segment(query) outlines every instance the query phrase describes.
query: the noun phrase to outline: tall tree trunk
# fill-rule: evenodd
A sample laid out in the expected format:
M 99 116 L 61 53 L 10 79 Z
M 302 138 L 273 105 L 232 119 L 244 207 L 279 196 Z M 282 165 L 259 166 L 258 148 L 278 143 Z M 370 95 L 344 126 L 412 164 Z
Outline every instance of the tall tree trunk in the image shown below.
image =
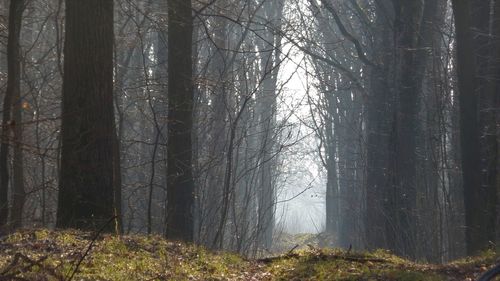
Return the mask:
M 2 125 L 0 138 L 1 142 L 0 147 L 0 230 L 6 226 L 8 213 L 9 161 L 9 154 L 10 142 L 13 141 L 14 145 L 14 181 L 12 185 L 12 194 L 16 204 L 12 206 L 20 209 L 14 211 L 14 217 L 10 219 L 13 224 L 12 227 L 17 227 L 21 225 L 22 208 L 24 204 L 24 193 L 22 168 L 22 152 L 21 148 L 22 136 L 22 104 L 20 91 L 21 67 L 21 54 L 20 37 L 22 21 L 22 15 L 25 7 L 24 1 L 14 1 L 10 1 L 7 53 L 8 76 L 7 85 L 7 89 L 4 96 Z M 11 131 L 13 131 L 13 140 L 10 139 Z
M 357 168 L 360 160 L 359 155 L 360 152 L 359 137 L 361 130 L 360 122 L 361 112 L 360 94 L 349 90 L 343 92 L 340 99 L 341 103 L 339 108 L 341 122 L 340 127 L 337 131 L 342 134 L 339 137 L 339 160 L 342 164 L 339 164 L 339 182 L 340 188 L 339 192 L 340 214 L 340 225 L 338 239 L 338 245 L 343 248 L 347 248 L 360 249 L 360 215 L 362 212 L 362 205 L 360 201 L 361 191 L 361 178 Z
M 23 213 L 26 195 L 24 184 L 24 176 L 23 151 L 22 147 L 23 143 L 23 119 L 22 121 L 23 103 L 19 91 L 14 98 L 15 101 L 13 105 L 13 120 L 15 125 L 14 128 L 13 138 L 14 142 L 13 157 L 13 170 L 12 193 L 12 204 L 10 214 L 10 225 L 12 229 L 20 228 L 22 224 Z
M 390 82 L 390 66 L 393 59 L 389 51 L 383 51 L 392 49 L 390 34 L 392 18 L 387 12 L 391 10 L 389 1 L 382 1 L 377 7 L 377 16 L 374 28 L 374 37 L 375 44 L 373 53 L 378 55 L 377 60 L 381 66 L 370 69 L 370 90 L 365 107 L 366 137 L 367 141 L 366 148 L 367 153 L 366 174 L 366 204 L 365 227 L 366 246 L 370 249 L 383 248 L 388 247 L 387 233 L 391 231 L 387 214 L 391 207 L 388 199 L 389 171 L 389 137 L 391 129 L 390 121 L 394 108 L 392 98 L 392 88 Z
M 396 81 L 396 110 L 394 130 L 394 147 L 392 163 L 393 183 L 392 197 L 394 210 L 394 230 L 390 232 L 390 239 L 395 244 L 390 246 L 399 254 L 414 257 L 416 252 L 416 195 L 417 191 L 416 180 L 416 139 L 418 123 L 417 119 L 418 103 L 423 74 L 425 67 L 425 61 L 417 61 L 417 49 L 419 41 L 421 20 L 424 6 L 423 1 L 410 1 L 402 3 L 394 0 L 395 16 L 394 28 L 396 63 L 395 67 Z
M 442 56 L 442 45 L 441 32 L 444 22 L 446 7 L 446 1 L 426 1 L 423 13 L 419 44 L 417 55 L 417 61 L 421 61 L 423 70 L 418 70 L 422 78 L 422 88 L 419 103 L 421 109 L 418 115 L 420 122 L 419 130 L 417 136 L 417 176 L 416 180 L 417 190 L 417 210 L 418 214 L 417 237 L 418 244 L 416 258 L 437 262 L 441 261 L 441 254 L 444 249 L 442 240 L 444 223 L 443 218 L 445 212 L 441 212 L 443 203 L 440 196 L 447 187 L 441 177 L 445 174 L 442 168 L 443 158 L 441 149 L 445 144 L 446 130 L 441 130 L 445 124 L 443 117 L 446 113 L 444 113 L 446 95 L 441 88 L 443 77 L 442 70 L 439 66 Z
M 339 195 L 337 165 L 336 157 L 337 153 L 337 129 L 334 124 L 336 124 L 334 114 L 336 114 L 336 97 L 330 92 L 326 92 L 327 98 L 326 96 L 328 111 L 329 113 L 325 121 L 325 136 L 326 166 L 327 176 L 325 205 L 326 209 L 326 228 L 325 230 L 328 235 L 332 237 L 338 237 L 339 233 L 339 221 L 340 217 L 339 202 Z M 338 241 L 336 238 L 332 243 L 336 246 Z
M 281 28 L 281 21 L 283 10 L 283 2 L 280 0 L 265 2 L 262 11 L 268 23 L 263 35 L 264 40 L 264 44 L 260 46 L 261 58 L 260 64 L 261 70 L 262 87 L 261 96 L 257 98 L 257 105 L 258 119 L 261 126 L 261 135 L 260 146 L 261 152 L 259 170 L 259 196 L 258 222 L 259 228 L 258 239 L 259 246 L 265 249 L 271 249 L 274 228 L 275 200 L 276 195 L 275 191 L 276 171 L 276 149 L 275 139 L 277 104 L 277 89 L 278 73 L 281 62 L 280 56 L 281 52 L 281 37 L 278 32 Z
M 476 77 L 476 60 L 474 50 L 471 14 L 470 15 L 471 3 L 469 0 L 453 0 L 452 2 L 456 29 L 457 61 L 459 92 L 458 96 L 460 105 L 460 127 L 462 170 L 464 193 L 466 241 L 467 254 L 471 255 L 487 248 L 490 240 L 488 235 L 489 231 L 487 214 L 484 213 L 484 205 L 487 200 L 488 193 L 481 185 L 481 171 L 479 139 L 478 101 L 478 97 L 475 91 L 477 82 Z
M 60 183 L 58 204 L 57 227 L 67 228 L 92 229 L 100 228 L 114 216 L 114 164 L 115 141 L 113 95 L 113 0 L 66 0 L 66 18 L 65 31 L 63 93 L 62 102 L 62 145 Z M 107 231 L 115 231 L 115 223 L 107 223 L 106 227 Z
M 490 71 L 492 76 L 489 80 L 489 93 L 493 98 L 493 107 L 496 109 L 492 111 L 497 114 L 493 119 L 492 129 L 496 134 L 496 154 L 495 152 L 496 160 L 496 190 L 497 194 L 496 211 L 496 241 L 498 246 L 500 241 L 500 93 L 500 20 L 500 1 L 496 0 L 493 7 L 492 28 L 492 43 L 491 50 L 492 52 L 490 62 L 491 62 Z
M 227 96 L 228 83 L 227 78 L 230 65 L 227 65 L 228 57 L 228 29 L 226 20 L 222 17 L 217 17 L 213 19 L 214 23 L 212 55 L 209 67 L 208 77 L 212 86 L 208 90 L 209 97 L 212 102 L 210 108 L 212 113 L 210 123 L 210 129 L 208 142 L 209 154 L 211 161 L 208 177 L 208 182 L 206 188 L 203 192 L 206 199 L 204 203 L 203 239 L 208 246 L 219 246 L 213 244 L 216 234 L 216 229 L 213 227 L 220 224 L 221 216 L 221 203 L 226 195 L 222 192 L 224 173 L 226 170 L 224 158 L 226 154 L 227 136 L 228 131 L 226 121 L 228 109 Z M 219 6 L 226 7 L 225 1 L 220 1 Z M 216 14 L 223 15 L 224 11 L 220 8 Z
M 13 161 L 12 204 L 10 214 L 10 226 L 15 229 L 21 227 L 23 222 L 23 214 L 26 197 L 26 193 L 24 183 L 24 163 L 23 148 L 22 148 L 24 141 L 23 134 L 24 130 L 23 119 L 23 113 L 25 104 L 24 99 L 21 95 L 21 91 L 19 91 L 14 99 L 13 110 L 13 118 L 15 125 L 13 134 L 14 138 Z M 33 17 L 34 7 L 34 2 L 28 3 L 22 1 L 19 14 L 14 16 L 22 18 L 22 10 L 28 10 L 28 17 Z M 23 37 L 31 42 L 34 30 L 34 23 L 29 23 L 27 26 Z M 19 56 L 19 64 L 22 57 L 21 52 Z M 29 4 L 29 8 L 25 6 Z M 19 47 L 19 53 L 21 50 L 19 45 Z
M 473 35 L 473 43 L 476 66 L 476 76 L 475 93 L 478 99 L 479 144 L 481 169 L 480 184 L 483 194 L 482 212 L 485 220 L 485 230 L 489 241 L 494 241 L 495 237 L 496 205 L 496 173 L 497 175 L 496 162 L 497 147 L 496 138 L 495 98 L 499 94 L 491 91 L 491 83 L 495 83 L 495 76 L 494 72 L 499 62 L 495 60 L 494 42 L 496 39 L 492 33 L 492 28 L 498 28 L 492 24 L 492 8 L 493 0 L 471 0 L 471 28 Z
M 188 241 L 192 241 L 194 224 L 193 214 L 194 196 L 194 184 L 192 172 L 192 138 L 193 118 L 192 114 L 193 104 L 192 36 L 193 26 L 191 10 L 191 1 L 177 0 L 168 0 L 168 7 L 168 72 L 168 120 L 167 161 L 167 227 L 166 234 L 167 238 Z

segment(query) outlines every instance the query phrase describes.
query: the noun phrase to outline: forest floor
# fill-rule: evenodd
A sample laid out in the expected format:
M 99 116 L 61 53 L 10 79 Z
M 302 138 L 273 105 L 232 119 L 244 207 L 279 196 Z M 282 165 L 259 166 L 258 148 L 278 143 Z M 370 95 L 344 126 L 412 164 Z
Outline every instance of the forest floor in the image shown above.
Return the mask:
M 328 250 L 311 247 L 306 250 L 294 250 L 284 255 L 256 260 L 248 260 L 234 254 L 226 253 L 215 253 L 200 247 L 167 241 L 158 236 L 124 236 L 100 235 L 96 239 L 93 233 L 74 231 L 24 230 L 0 239 L 0 280 L 175 280 L 400 280 L 404 281 L 423 280 L 474 280 L 498 259 L 494 252 L 487 252 L 480 256 L 466 259 L 444 265 L 418 264 L 395 256 L 386 251 L 377 251 L 373 253 L 353 253 L 337 250 Z

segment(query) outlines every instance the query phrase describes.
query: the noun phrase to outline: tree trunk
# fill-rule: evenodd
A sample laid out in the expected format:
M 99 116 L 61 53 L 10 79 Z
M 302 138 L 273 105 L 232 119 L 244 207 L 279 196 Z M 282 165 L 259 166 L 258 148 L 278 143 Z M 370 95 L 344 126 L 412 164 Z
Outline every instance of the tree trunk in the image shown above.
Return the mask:
M 167 238 L 193 242 L 193 234 L 194 223 L 193 216 L 194 194 L 194 185 L 192 171 L 192 138 L 193 118 L 192 114 L 193 106 L 193 90 L 192 49 L 192 34 L 193 26 L 191 10 L 191 1 L 177 0 L 168 0 L 169 13 L 168 24 L 168 118 L 167 163 L 167 227 L 166 234 Z
M 469 0 L 453 0 L 452 2 L 456 29 L 457 61 L 459 92 L 458 96 L 460 105 L 460 130 L 463 184 L 464 188 L 464 194 L 466 237 L 466 246 L 468 255 L 473 255 L 487 248 L 490 240 L 488 235 L 489 231 L 487 215 L 483 212 L 485 203 L 488 195 L 487 190 L 482 187 L 480 178 L 481 174 L 479 138 L 478 101 L 478 97 L 475 91 L 477 82 L 476 77 L 476 59 L 474 53 L 473 35 L 471 30 L 472 24 L 470 10 L 472 8 Z
M 21 145 L 22 139 L 22 104 L 20 91 L 21 81 L 21 54 L 20 37 L 22 21 L 22 16 L 24 9 L 24 1 L 14 1 L 10 1 L 7 53 L 8 76 L 7 87 L 4 98 L 3 109 L 2 130 L 0 138 L 1 142 L 0 147 L 0 231 L 6 226 L 8 214 L 9 160 L 9 151 L 11 140 L 14 144 L 14 181 L 12 185 L 12 196 L 15 201 L 15 206 L 16 210 L 12 209 L 12 215 L 11 219 L 12 227 L 19 227 L 21 224 L 22 211 L 25 195 L 24 191 L 22 169 L 23 170 Z M 11 131 L 13 131 L 13 140 L 10 139 Z
M 495 70 L 499 63 L 495 58 L 494 42 L 496 38 L 492 33 L 496 26 L 492 24 L 492 0 L 471 0 L 471 18 L 473 42 L 476 66 L 476 76 L 475 93 L 478 99 L 478 108 L 480 162 L 481 167 L 480 184 L 483 194 L 482 211 L 485 221 L 485 229 L 489 241 L 494 241 L 495 237 L 496 203 L 496 173 L 497 175 L 496 162 L 497 147 L 496 138 L 496 118 L 495 101 L 496 97 L 499 93 L 492 91 L 491 83 L 495 83 Z
M 230 65 L 227 65 L 228 55 L 228 29 L 226 21 L 223 17 L 218 17 L 213 19 L 214 23 L 213 40 L 213 48 L 212 55 L 209 67 L 208 77 L 212 86 L 208 90 L 209 99 L 212 101 L 210 107 L 212 113 L 210 123 L 210 130 L 208 140 L 209 156 L 211 160 L 206 188 L 203 192 L 206 199 L 204 203 L 203 218 L 203 240 L 208 247 L 217 246 L 213 244 L 217 230 L 214 226 L 219 225 L 222 216 L 220 207 L 225 195 L 222 190 L 224 183 L 224 173 L 226 169 L 225 165 L 224 156 L 227 152 L 227 135 L 228 130 L 226 120 L 228 110 L 227 95 L 228 83 L 227 78 Z M 218 14 L 223 15 L 223 11 L 219 9 Z M 225 8 L 225 3 L 220 4 Z
M 491 49 L 492 53 L 490 61 L 491 62 L 490 71 L 492 76 L 489 80 L 489 93 L 493 98 L 493 107 L 496 109 L 492 112 L 497 114 L 492 121 L 497 123 L 491 124 L 493 128 L 492 128 L 496 138 L 495 156 L 496 158 L 496 190 L 497 194 L 496 211 L 496 244 L 499 245 L 500 239 L 500 161 L 500 89 L 500 1 L 496 0 L 493 7 L 492 28 L 492 44 Z
M 390 24 L 392 16 L 385 13 L 390 10 L 388 1 L 383 1 L 387 5 L 377 6 L 377 17 L 374 29 L 375 43 L 373 54 L 379 54 L 377 60 L 381 66 L 370 69 L 370 92 L 367 98 L 365 107 L 366 137 L 367 141 L 366 148 L 367 153 L 366 174 L 366 200 L 365 233 L 367 249 L 388 248 L 387 232 L 391 231 L 387 215 L 391 207 L 388 197 L 389 173 L 389 137 L 391 129 L 390 121 L 394 108 L 392 98 L 392 90 L 390 82 L 390 66 L 393 59 L 389 51 L 392 47 L 390 38 L 391 30 Z
M 329 113 L 325 121 L 325 135 L 326 166 L 327 176 L 325 205 L 326 209 L 326 233 L 331 237 L 336 237 L 334 241 L 330 241 L 333 245 L 337 246 L 339 231 L 339 221 L 340 217 L 339 202 L 339 197 L 338 178 L 336 157 L 337 143 L 336 128 L 333 124 L 338 123 L 334 121 L 337 107 L 334 99 L 336 99 L 331 92 L 327 92 L 326 95 L 330 95 L 326 99 Z
M 61 133 L 62 143 L 60 184 L 58 204 L 57 227 L 65 228 L 96 229 L 106 226 L 106 231 L 115 231 L 115 224 L 108 221 L 115 215 L 113 204 L 114 200 L 114 163 L 115 141 L 113 95 L 113 0 L 66 0 L 66 11 L 63 90 L 62 103 L 62 129 Z
M 275 183 L 276 179 L 276 166 L 277 164 L 275 152 L 277 148 L 275 144 L 277 103 L 277 89 L 278 73 L 281 62 L 280 56 L 281 52 L 281 37 L 278 32 L 281 28 L 281 21 L 283 10 L 283 3 L 279 0 L 265 2 L 262 11 L 268 23 L 263 35 L 263 43 L 260 47 L 260 61 L 262 85 L 261 86 L 262 90 L 257 98 L 257 104 L 256 109 L 260 126 L 260 150 L 259 181 L 259 199 L 258 220 L 259 230 L 257 242 L 262 249 L 271 250 L 274 226 L 276 187 Z

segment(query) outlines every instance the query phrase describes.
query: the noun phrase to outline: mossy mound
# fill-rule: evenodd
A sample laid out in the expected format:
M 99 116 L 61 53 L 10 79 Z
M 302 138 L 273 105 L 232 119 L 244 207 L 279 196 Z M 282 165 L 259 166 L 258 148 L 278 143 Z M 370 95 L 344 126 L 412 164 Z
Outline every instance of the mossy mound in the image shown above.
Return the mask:
M 358 280 L 375 281 L 379 280 L 390 281 L 431 281 L 474 280 L 490 266 L 495 265 L 496 255 L 493 251 L 486 252 L 480 256 L 459 261 L 444 265 L 437 265 L 413 262 L 396 256 L 385 250 L 379 250 L 372 253 L 350 253 L 338 250 L 318 249 L 311 248 L 310 250 L 291 253 L 281 256 L 261 260 L 268 264 L 268 272 L 273 276 L 273 280 L 349 280 Z
M 201 247 L 168 241 L 158 236 L 127 236 L 99 235 L 96 240 L 93 233 L 75 231 L 24 230 L 0 239 L 0 280 L 155 280 L 317 280 L 400 280 L 404 281 L 429 280 L 475 280 L 479 274 L 495 263 L 497 255 L 491 251 L 474 258 L 465 259 L 445 265 L 434 265 L 414 263 L 390 254 L 386 251 L 377 251 L 373 253 L 353 253 L 337 250 L 328 250 L 311 247 L 306 250 L 296 250 L 285 255 L 257 260 L 248 260 L 230 253 L 214 253 Z
M 3 239 L 0 243 L 0 276 L 13 279 L 28 280 L 67 280 L 76 272 L 72 280 L 248 280 L 264 273 L 255 271 L 258 267 L 236 255 L 227 253 L 212 253 L 200 247 L 167 241 L 158 236 L 124 236 L 102 235 L 94 241 L 90 250 L 86 253 L 93 240 L 93 234 L 85 232 L 36 230 L 18 232 Z

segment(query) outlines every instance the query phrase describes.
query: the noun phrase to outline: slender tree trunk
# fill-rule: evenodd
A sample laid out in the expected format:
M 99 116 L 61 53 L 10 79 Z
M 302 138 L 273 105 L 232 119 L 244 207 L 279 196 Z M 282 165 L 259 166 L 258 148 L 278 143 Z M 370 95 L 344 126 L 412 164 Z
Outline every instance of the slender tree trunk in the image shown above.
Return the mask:
M 122 186 L 121 163 L 121 139 L 114 125 L 113 136 L 113 185 L 113 198 L 114 214 L 116 217 L 116 227 L 115 232 L 119 234 L 123 233 L 124 230 L 123 225 L 122 200 Z
M 340 215 L 339 206 L 339 197 L 338 178 L 336 158 L 337 143 L 336 128 L 334 128 L 334 115 L 336 111 L 336 104 L 331 97 L 328 101 L 328 111 L 330 113 L 325 121 L 325 136 L 326 164 L 327 177 L 326 190 L 326 200 L 325 204 L 326 210 L 326 233 L 332 237 L 338 237 L 339 231 L 339 213 Z M 336 247 L 337 243 L 337 238 L 332 242 Z M 325 93 L 328 95 L 334 96 L 329 93 Z
M 23 143 L 23 122 L 22 118 L 23 104 L 19 91 L 14 98 L 13 111 L 13 118 L 15 126 L 13 136 L 14 143 L 13 156 L 13 170 L 12 193 L 12 204 L 10 214 L 10 224 L 12 229 L 20 228 L 22 224 L 23 213 L 26 195 L 24 184 L 24 176 L 23 151 L 22 147 Z
M 192 172 L 192 138 L 193 118 L 192 114 L 193 106 L 192 34 L 193 28 L 191 9 L 191 1 L 177 0 L 168 0 L 168 23 L 169 28 L 168 33 L 168 118 L 167 163 L 167 227 L 166 234 L 167 238 L 189 241 L 193 241 L 194 220 L 193 216 L 194 196 L 194 184 Z
M 204 224 L 203 226 L 205 243 L 209 246 L 213 246 L 212 242 L 214 241 L 217 231 L 213 226 L 220 224 L 221 217 L 220 208 L 222 200 L 226 195 L 222 192 L 224 173 L 226 169 L 224 155 L 226 155 L 227 130 L 226 119 L 228 110 L 227 97 L 228 82 L 227 79 L 230 65 L 227 65 L 228 55 L 227 51 L 228 47 L 228 37 L 226 20 L 222 17 L 214 18 L 213 47 L 212 56 L 207 75 L 211 81 L 208 95 L 212 101 L 211 106 L 212 116 L 208 144 L 211 163 L 208 177 L 207 190 L 204 190 L 206 201 L 204 205 Z M 225 8 L 224 2 L 218 4 Z M 217 12 L 223 15 L 223 10 Z

